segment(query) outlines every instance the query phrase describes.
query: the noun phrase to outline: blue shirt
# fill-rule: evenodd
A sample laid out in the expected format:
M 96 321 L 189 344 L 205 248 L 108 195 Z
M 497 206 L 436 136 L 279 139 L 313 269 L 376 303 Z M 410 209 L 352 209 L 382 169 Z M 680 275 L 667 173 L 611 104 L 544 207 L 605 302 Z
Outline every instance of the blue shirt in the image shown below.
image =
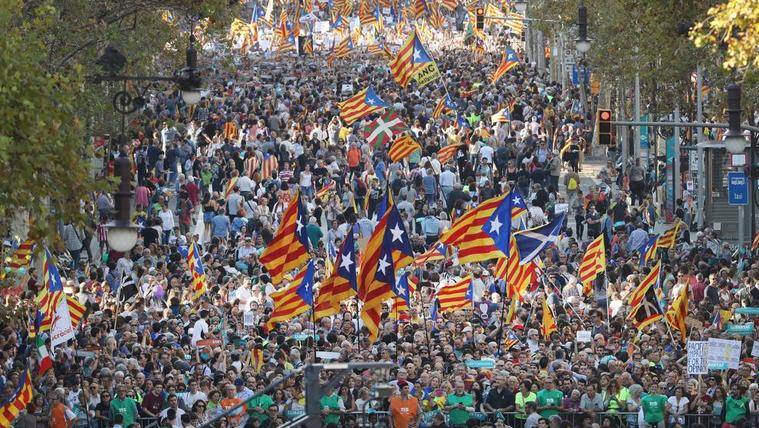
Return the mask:
M 229 234 L 230 228 L 230 222 L 228 217 L 220 214 L 215 216 L 212 220 L 212 235 L 215 237 L 225 237 Z
M 436 189 L 436 181 L 435 177 L 431 175 L 426 175 L 428 176 L 423 177 L 422 182 L 424 188 L 425 194 L 434 194 Z

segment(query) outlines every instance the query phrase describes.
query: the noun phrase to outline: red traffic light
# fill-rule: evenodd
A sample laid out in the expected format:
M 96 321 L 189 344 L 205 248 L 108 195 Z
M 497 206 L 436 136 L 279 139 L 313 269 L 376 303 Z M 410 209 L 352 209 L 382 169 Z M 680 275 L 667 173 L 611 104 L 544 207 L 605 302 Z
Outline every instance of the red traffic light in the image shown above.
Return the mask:
M 606 121 L 611 120 L 611 112 L 607 110 L 604 110 L 600 112 L 600 119 Z

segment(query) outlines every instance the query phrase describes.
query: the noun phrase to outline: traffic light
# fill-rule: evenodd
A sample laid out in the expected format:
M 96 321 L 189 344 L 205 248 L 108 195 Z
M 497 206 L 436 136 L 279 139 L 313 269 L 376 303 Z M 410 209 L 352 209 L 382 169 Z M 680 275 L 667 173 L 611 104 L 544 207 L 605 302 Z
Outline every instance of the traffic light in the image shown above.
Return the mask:
M 476 11 L 476 29 L 480 31 L 484 30 L 484 8 L 477 8 Z
M 597 113 L 598 129 L 599 134 L 598 139 L 600 145 L 614 146 L 614 142 L 612 136 L 612 127 L 611 122 L 612 118 L 612 114 L 611 110 L 605 109 L 598 109 Z

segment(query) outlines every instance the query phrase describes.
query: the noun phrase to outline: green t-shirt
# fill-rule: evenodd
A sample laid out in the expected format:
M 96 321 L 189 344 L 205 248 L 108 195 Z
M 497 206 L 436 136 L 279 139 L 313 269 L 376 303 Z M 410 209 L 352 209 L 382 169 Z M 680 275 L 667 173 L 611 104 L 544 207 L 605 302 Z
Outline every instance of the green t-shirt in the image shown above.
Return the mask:
M 525 398 L 521 392 L 517 392 L 515 399 L 515 403 L 518 410 L 516 417 L 520 419 L 525 419 L 526 415 L 524 411 L 525 410 L 525 406 L 527 402 L 537 402 L 537 397 L 535 393 L 531 392 Z
M 641 403 L 643 409 L 645 422 L 650 423 L 657 423 L 663 421 L 666 408 L 667 398 L 663 395 L 656 395 L 650 394 L 642 398 Z
M 332 410 L 340 410 L 340 397 L 335 393 L 331 395 L 323 396 L 320 401 L 322 408 L 328 408 Z M 340 415 L 336 413 L 331 413 L 326 415 L 324 421 L 325 425 L 330 423 L 339 424 L 340 420 Z
M 263 394 L 253 398 L 248 401 L 246 405 L 249 410 L 249 415 L 256 418 L 259 422 L 263 422 L 269 419 L 268 415 L 266 412 L 270 406 L 274 403 L 273 399 L 267 394 Z M 250 410 L 255 407 L 260 407 L 265 411 L 262 413 Z
M 551 390 L 541 389 L 537 394 L 537 403 L 538 407 L 555 406 L 561 406 L 562 401 L 564 396 L 563 392 L 555 389 Z M 548 418 L 554 415 L 558 415 L 560 411 L 547 409 L 539 412 L 542 417 Z
M 134 399 L 126 397 L 122 400 L 115 396 L 111 401 L 110 406 L 111 416 L 112 420 L 116 414 L 121 414 L 123 418 L 122 426 L 129 426 L 136 422 L 137 414 L 137 407 Z
M 732 424 L 738 421 L 747 416 L 746 409 L 748 398 L 744 397 L 743 396 L 737 399 L 730 395 L 725 401 L 726 409 L 725 418 L 725 422 Z
M 446 397 L 446 406 L 454 406 L 460 403 L 467 407 L 474 407 L 474 400 L 472 395 L 465 393 L 461 396 L 457 396 L 454 392 Z M 450 423 L 454 425 L 460 425 L 465 424 L 470 420 L 471 415 L 469 410 L 455 408 L 450 411 L 449 418 Z

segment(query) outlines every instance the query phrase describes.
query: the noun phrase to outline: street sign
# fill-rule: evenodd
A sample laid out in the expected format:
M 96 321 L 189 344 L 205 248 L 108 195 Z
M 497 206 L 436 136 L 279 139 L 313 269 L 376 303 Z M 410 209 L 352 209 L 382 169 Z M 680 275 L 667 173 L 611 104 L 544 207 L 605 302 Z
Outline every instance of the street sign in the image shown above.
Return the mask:
M 749 190 L 748 185 L 748 181 L 745 172 L 741 171 L 732 171 L 728 173 L 728 201 L 729 205 L 748 205 L 748 194 Z

